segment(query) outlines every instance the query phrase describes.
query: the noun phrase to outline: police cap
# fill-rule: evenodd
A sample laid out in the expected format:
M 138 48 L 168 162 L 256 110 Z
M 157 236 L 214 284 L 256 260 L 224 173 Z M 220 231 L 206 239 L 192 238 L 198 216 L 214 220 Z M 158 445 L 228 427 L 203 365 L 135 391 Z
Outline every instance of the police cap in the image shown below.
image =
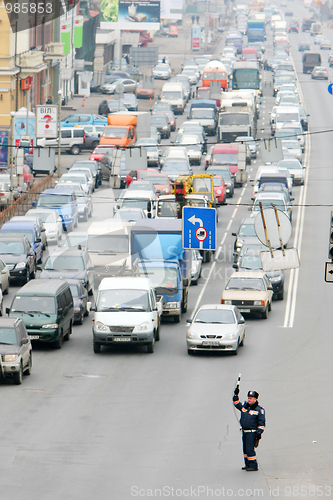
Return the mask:
M 253 397 L 257 399 L 258 399 L 259 395 L 256 391 L 249 391 L 247 395 L 247 397 Z

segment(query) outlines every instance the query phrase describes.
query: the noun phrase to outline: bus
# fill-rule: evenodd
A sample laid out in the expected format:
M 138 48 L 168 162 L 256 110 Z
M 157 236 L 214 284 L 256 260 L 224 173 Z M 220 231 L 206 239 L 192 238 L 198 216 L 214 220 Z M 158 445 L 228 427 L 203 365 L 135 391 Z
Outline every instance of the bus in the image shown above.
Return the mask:
M 234 46 L 237 50 L 237 54 L 241 54 L 242 52 L 243 44 L 242 35 L 234 33 L 230 35 L 227 35 L 226 38 L 226 43 L 225 41 L 226 46 Z
M 252 89 L 257 90 L 259 95 L 261 95 L 261 77 L 259 67 L 259 63 L 252 61 L 243 61 L 234 63 L 233 67 L 232 76 L 232 90 L 237 90 Z
M 202 75 L 202 87 L 210 87 L 211 82 L 220 82 L 221 86 L 221 89 L 227 91 L 228 89 L 228 80 L 227 71 L 225 67 L 221 62 L 217 60 L 210 61 L 204 68 Z
M 265 7 L 264 0 L 257 0 L 255 1 L 251 1 L 249 5 L 250 12 L 251 10 L 255 10 L 258 11 L 263 12 Z

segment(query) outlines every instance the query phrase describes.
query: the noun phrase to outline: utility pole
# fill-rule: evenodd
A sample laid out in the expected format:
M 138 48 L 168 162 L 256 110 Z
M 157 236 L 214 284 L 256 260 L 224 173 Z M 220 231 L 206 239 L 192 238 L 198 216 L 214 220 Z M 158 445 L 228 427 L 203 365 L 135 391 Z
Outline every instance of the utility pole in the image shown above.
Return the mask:
M 58 156 L 57 171 L 57 175 L 56 177 L 60 178 L 60 174 L 61 156 L 61 108 L 62 92 L 60 89 L 58 92 Z

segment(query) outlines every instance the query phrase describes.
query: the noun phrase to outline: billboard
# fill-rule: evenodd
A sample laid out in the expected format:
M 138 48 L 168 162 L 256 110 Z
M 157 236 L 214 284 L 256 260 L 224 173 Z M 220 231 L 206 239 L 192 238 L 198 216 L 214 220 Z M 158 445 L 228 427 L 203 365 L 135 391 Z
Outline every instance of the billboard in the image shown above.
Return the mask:
M 160 18 L 163 19 L 173 19 L 178 20 L 182 19 L 183 7 L 183 0 L 161 0 L 161 9 Z
M 101 29 L 138 30 L 158 30 L 160 21 L 160 0 L 102 0 L 101 5 Z
M 47 105 L 36 105 L 36 138 L 58 138 L 58 106 L 54 105 L 49 106 Z

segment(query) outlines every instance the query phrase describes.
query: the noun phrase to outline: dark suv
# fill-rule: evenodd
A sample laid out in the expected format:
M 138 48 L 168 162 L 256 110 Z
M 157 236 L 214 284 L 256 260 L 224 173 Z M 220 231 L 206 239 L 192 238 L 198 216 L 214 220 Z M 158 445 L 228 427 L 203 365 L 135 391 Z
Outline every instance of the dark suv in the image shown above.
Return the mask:
M 0 323 L 0 364 L 1 376 L 4 378 L 11 377 L 16 385 L 20 385 L 22 383 L 23 373 L 30 376 L 32 367 L 32 346 L 23 320 L 19 318 L 1 318 Z

